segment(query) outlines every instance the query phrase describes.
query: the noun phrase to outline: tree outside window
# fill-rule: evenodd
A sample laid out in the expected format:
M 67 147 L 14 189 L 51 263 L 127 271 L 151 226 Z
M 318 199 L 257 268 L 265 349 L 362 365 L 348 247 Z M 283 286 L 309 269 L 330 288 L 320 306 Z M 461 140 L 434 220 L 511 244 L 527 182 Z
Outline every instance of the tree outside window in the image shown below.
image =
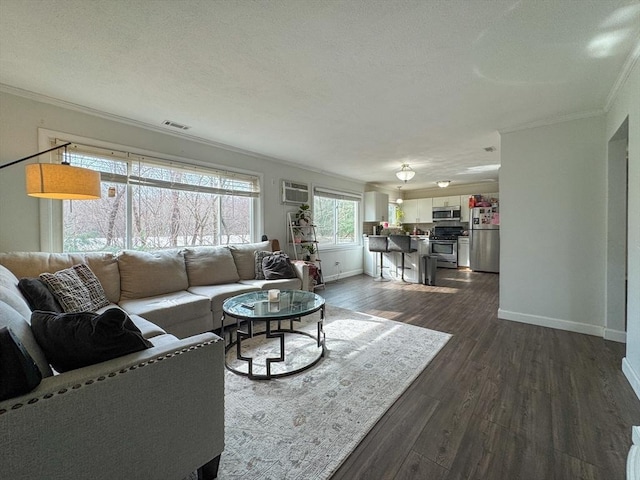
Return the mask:
M 345 245 L 357 243 L 359 200 L 335 198 L 325 196 L 318 194 L 314 194 L 314 202 L 313 219 L 316 226 L 316 230 L 317 238 L 321 245 Z

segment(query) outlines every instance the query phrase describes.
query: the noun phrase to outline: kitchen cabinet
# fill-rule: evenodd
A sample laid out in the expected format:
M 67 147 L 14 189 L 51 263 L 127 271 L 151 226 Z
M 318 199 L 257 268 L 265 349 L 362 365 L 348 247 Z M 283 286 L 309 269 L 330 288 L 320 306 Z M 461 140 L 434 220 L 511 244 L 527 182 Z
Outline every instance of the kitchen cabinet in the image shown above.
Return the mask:
M 404 214 L 402 222 L 408 224 L 431 223 L 432 221 L 432 198 L 423 198 L 421 199 L 415 199 L 405 200 L 402 205 L 403 214 Z
M 460 236 L 458 239 L 458 267 L 470 267 L 469 250 L 469 237 L 464 237 Z
M 460 195 L 461 215 L 461 222 L 469 222 L 470 220 L 469 195 L 462 195 L 461 197 Z
M 432 207 L 440 207 L 457 206 L 461 205 L 460 200 L 460 196 L 448 196 L 446 197 L 438 197 L 432 198 L 433 202 Z
M 413 237 L 411 246 L 418 251 L 410 253 L 405 253 L 405 263 L 404 278 L 406 282 L 413 283 L 420 283 L 420 275 L 422 266 L 420 260 L 422 255 L 428 254 L 428 239 Z M 401 266 L 402 262 L 401 253 L 396 252 L 383 253 L 384 277 L 396 280 L 400 280 L 402 276 Z M 368 248 L 368 238 L 365 237 L 364 246 L 364 262 L 363 269 L 365 274 L 375 278 L 380 275 L 379 267 L 380 259 L 380 254 L 377 252 L 370 252 Z
M 389 209 L 389 195 L 383 193 L 371 191 L 371 192 L 364 192 L 364 222 L 378 222 L 389 221 L 388 215 Z

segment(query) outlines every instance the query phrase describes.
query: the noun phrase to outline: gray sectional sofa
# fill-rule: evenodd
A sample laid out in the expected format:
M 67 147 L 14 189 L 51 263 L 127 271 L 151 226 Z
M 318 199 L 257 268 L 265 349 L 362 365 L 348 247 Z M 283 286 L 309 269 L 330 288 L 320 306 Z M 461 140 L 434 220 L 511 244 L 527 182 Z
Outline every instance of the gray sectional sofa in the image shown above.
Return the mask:
M 117 305 L 133 317 L 137 316 L 160 327 L 168 333 L 180 338 L 219 329 L 222 325 L 222 304 L 226 298 L 242 293 L 264 289 L 310 289 L 309 267 L 301 261 L 293 263 L 298 278 L 275 280 L 256 279 L 255 251 L 274 251 L 273 246 L 279 247 L 277 240 L 263 242 L 226 246 L 200 247 L 144 252 L 126 250 L 118 254 L 104 253 L 69 254 L 36 252 L 18 252 L 0 253 L 0 264 L 8 269 L 18 278 L 35 277 L 44 272 L 55 272 L 80 263 L 87 264 L 100 281 L 111 304 L 98 311 Z
M 32 252 L 0 253 L 0 327 L 9 326 L 30 354 L 43 377 L 41 383 L 31 392 L 0 402 L 0 470 L 2 478 L 93 479 L 135 478 L 180 479 L 197 469 L 201 478 L 214 478 L 224 445 L 224 342 L 210 331 L 221 327 L 223 299 L 244 292 L 268 288 L 309 289 L 308 267 L 301 263 L 294 264 L 298 277 L 284 280 L 256 279 L 254 252 L 273 249 L 270 242 L 234 246 L 189 248 L 148 253 L 128 251 L 115 255 L 107 253 L 70 254 Z M 86 263 L 100 280 L 110 304 L 97 312 L 116 307 L 125 310 L 152 347 L 116 358 L 62 373 L 53 372 L 29 325 L 31 313 L 28 303 L 18 288 L 18 280 L 68 268 L 79 263 Z

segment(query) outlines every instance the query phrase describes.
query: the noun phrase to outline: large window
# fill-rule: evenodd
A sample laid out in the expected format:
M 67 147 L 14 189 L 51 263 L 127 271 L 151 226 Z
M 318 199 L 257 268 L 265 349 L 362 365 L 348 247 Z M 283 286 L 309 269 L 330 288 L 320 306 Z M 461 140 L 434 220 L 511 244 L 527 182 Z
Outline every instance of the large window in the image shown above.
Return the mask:
M 101 172 L 102 199 L 92 201 L 63 201 L 63 250 L 67 252 L 80 251 L 116 251 L 124 249 L 150 250 L 186 246 L 247 243 L 252 241 L 254 200 L 259 194 L 257 177 L 187 165 L 126 153 L 73 144 L 69 154 L 72 165 L 94 169 Z
M 352 194 L 332 191 L 316 187 L 314 193 L 313 219 L 316 226 L 317 239 L 321 245 L 327 246 L 336 245 L 352 245 L 358 243 L 360 196 Z

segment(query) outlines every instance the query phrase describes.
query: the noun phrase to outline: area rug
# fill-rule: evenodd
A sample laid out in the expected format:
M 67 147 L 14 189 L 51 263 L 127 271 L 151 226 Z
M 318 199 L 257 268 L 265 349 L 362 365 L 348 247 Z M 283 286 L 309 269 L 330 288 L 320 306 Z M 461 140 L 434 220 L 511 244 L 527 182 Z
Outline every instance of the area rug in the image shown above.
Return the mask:
M 225 378 L 225 449 L 221 458 L 219 479 L 261 479 L 265 480 L 302 479 L 325 479 L 331 476 L 386 411 L 407 388 L 447 342 L 451 335 L 331 306 L 327 306 L 325 326 L 327 354 L 317 365 L 297 375 L 270 380 L 252 380 L 227 371 Z M 316 326 L 312 315 L 306 321 L 310 330 Z

